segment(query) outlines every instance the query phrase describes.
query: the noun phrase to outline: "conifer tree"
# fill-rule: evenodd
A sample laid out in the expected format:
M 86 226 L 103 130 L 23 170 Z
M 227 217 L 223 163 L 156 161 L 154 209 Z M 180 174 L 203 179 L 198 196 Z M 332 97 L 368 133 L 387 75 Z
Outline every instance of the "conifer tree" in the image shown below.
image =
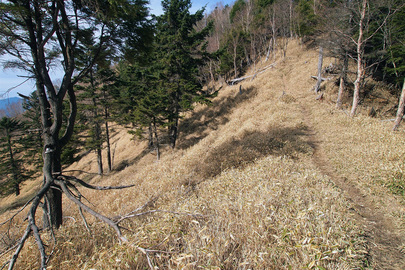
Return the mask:
M 25 131 L 24 146 L 24 159 L 32 165 L 34 166 L 33 170 L 38 171 L 42 166 L 42 150 L 43 148 L 42 133 L 41 114 L 39 106 L 39 102 L 36 90 L 28 96 L 20 95 L 24 98 L 23 105 L 24 112 L 23 115 L 23 122 L 25 127 L 26 127 Z
M 1 179 L 0 186 L 0 191 L 1 195 L 5 195 L 13 193 L 17 196 L 20 194 L 20 186 L 22 182 L 30 178 L 32 174 L 30 170 L 24 168 L 24 162 L 21 156 L 21 134 L 24 126 L 17 120 L 7 117 L 3 117 L 0 121 L 0 130 L 1 134 L 0 141 L 0 175 Z M 16 134 L 18 131 L 20 134 Z
M 110 62 L 104 59 L 97 62 L 90 71 L 89 73 L 76 88 L 78 92 L 79 105 L 83 128 L 87 133 L 84 144 L 85 148 L 96 152 L 98 167 L 98 174 L 101 175 L 104 173 L 102 155 L 103 143 L 107 142 L 107 148 L 108 170 L 111 171 L 111 154 L 109 154 L 109 128 L 108 124 L 109 118 L 109 111 L 110 103 L 107 89 L 112 83 L 115 77 L 113 72 L 110 68 Z
M 21 69 L 27 73 L 35 80 L 41 115 L 43 145 L 43 182 L 38 192 L 31 202 L 26 221 L 28 225 L 9 263 L 9 269 L 13 269 L 19 254 L 29 236 L 34 234 L 40 253 L 40 268 L 45 270 L 48 260 L 44 246 L 40 237 L 36 216 L 38 208 L 43 200 L 44 219 L 44 226 L 58 228 L 62 225 L 62 192 L 75 203 L 85 208 L 89 212 L 114 228 L 120 238 L 121 232 L 118 226 L 109 219 L 99 214 L 78 200 L 75 196 L 76 189 L 71 189 L 74 185 L 71 180 L 63 176 L 61 155 L 74 133 L 77 111 L 76 93 L 74 88 L 89 71 L 100 56 L 100 52 L 112 47 L 119 47 L 121 55 L 130 51 L 121 49 L 124 44 L 130 49 L 132 55 L 143 47 L 143 37 L 151 36 L 148 30 L 149 19 L 145 0 L 116 0 L 102 1 L 98 0 L 84 1 L 77 0 L 65 1 L 54 0 L 48 1 L 30 0 L 20 1 L 0 1 L 0 55 L 6 54 L 10 57 L 5 61 L 7 66 Z M 59 67 L 63 74 L 60 83 L 57 88 L 52 80 L 52 70 L 55 66 Z M 88 55 L 91 60 L 87 66 L 78 65 L 79 56 Z M 83 38 L 89 34 L 94 42 L 92 48 L 86 49 Z M 69 104 L 69 112 L 66 118 L 63 114 L 64 101 Z
M 159 159 L 159 146 L 158 129 L 166 125 L 168 103 L 169 97 L 162 87 L 162 82 L 159 76 L 160 72 L 156 67 L 156 63 L 153 59 L 152 53 L 147 58 L 149 63 L 148 67 L 144 66 L 139 63 L 135 64 L 122 63 L 118 68 L 119 78 L 113 96 L 119 106 L 116 110 L 116 119 L 121 123 L 126 125 L 130 124 L 136 130 L 130 130 L 129 132 L 139 137 L 143 137 L 143 131 L 145 128 L 148 130 L 149 148 L 155 148 Z
M 198 68 L 203 64 L 205 47 L 204 41 L 212 27 L 212 23 L 208 23 L 207 26 L 200 31 L 195 30 L 195 24 L 203 18 L 204 9 L 199 10 L 194 14 L 190 14 L 191 0 L 163 0 L 162 3 L 164 14 L 157 18 L 156 49 L 156 57 L 159 67 L 162 72 L 162 77 L 163 81 L 162 86 L 167 93 L 169 105 L 167 112 L 170 145 L 174 148 L 178 135 L 179 120 L 181 116 L 181 113 L 192 109 L 194 102 L 198 101 L 202 102 L 206 101 L 201 92 L 202 86 L 198 79 Z

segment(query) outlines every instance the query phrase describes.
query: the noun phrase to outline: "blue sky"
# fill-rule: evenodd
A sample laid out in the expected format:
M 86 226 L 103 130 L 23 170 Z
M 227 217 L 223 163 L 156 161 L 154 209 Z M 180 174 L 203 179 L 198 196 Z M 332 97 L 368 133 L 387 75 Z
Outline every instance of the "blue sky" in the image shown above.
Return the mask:
M 34 86 L 34 82 L 35 81 L 31 80 L 18 87 L 15 87 L 26 80 L 26 78 L 18 76 L 28 75 L 18 70 L 6 69 L 5 71 L 0 65 L 0 99 L 11 97 L 16 97 L 18 92 L 23 94 L 28 95 L 35 90 Z M 233 0 L 192 0 L 192 7 L 190 11 L 193 12 L 206 6 L 206 11 L 209 12 L 215 8 L 219 2 L 220 3 L 227 4 L 235 2 Z M 162 14 L 161 0 L 150 0 L 150 13 L 158 15 Z M 61 74 L 59 76 L 56 71 L 52 78 L 55 80 L 60 79 Z M 14 87 L 16 88 L 12 90 L 7 94 L 7 90 Z

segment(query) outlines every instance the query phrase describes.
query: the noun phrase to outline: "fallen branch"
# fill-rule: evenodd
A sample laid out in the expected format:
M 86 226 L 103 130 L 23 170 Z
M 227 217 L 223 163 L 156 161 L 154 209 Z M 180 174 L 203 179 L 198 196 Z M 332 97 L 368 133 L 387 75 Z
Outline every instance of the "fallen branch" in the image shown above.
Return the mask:
M 73 195 L 67 186 L 65 181 L 61 180 L 55 180 L 55 184 L 59 185 L 64 193 L 68 198 L 69 199 L 77 205 L 92 215 L 110 226 L 115 230 L 120 241 L 127 242 L 126 238 L 122 236 L 122 233 L 120 227 L 114 221 L 107 217 L 95 211 L 91 208 L 84 204 L 78 199 Z
M 321 81 L 328 81 L 332 79 L 330 78 L 323 78 L 322 76 Z M 310 77 L 316 80 L 318 80 L 318 77 L 316 76 L 312 76 Z
M 397 120 L 395 118 L 393 119 L 387 119 L 379 120 L 382 122 L 391 122 Z
M 252 78 L 252 80 L 259 74 L 260 74 L 266 71 L 267 69 L 272 68 L 277 64 L 275 63 L 272 64 L 258 70 L 254 75 L 244 76 L 246 77 L 236 78 L 228 81 L 226 82 L 230 85 L 234 85 L 234 84 L 242 81 L 249 78 Z

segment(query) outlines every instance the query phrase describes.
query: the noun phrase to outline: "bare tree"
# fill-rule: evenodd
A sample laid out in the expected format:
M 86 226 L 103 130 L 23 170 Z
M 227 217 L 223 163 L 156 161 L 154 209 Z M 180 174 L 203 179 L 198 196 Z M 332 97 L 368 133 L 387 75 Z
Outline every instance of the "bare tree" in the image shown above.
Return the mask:
M 352 118 L 356 113 L 360 98 L 360 92 L 365 79 L 367 70 L 377 63 L 372 64 L 367 66 L 365 59 L 365 51 L 366 45 L 378 32 L 382 30 L 383 26 L 387 23 L 387 20 L 401 8 L 405 5 L 403 4 L 396 8 L 388 11 L 375 29 L 370 31 L 370 25 L 373 20 L 372 15 L 373 12 L 377 12 L 378 8 L 374 7 L 370 7 L 370 0 L 363 0 L 357 7 L 357 13 L 359 16 L 358 26 L 357 39 L 350 36 L 350 39 L 356 47 L 356 54 L 354 58 L 357 64 L 356 79 L 354 82 L 354 87 L 352 108 L 350 114 Z
M 318 65 L 317 82 L 314 88 L 315 89 L 315 93 L 318 93 L 320 90 L 320 88 L 322 80 L 322 74 L 323 56 L 323 48 L 324 47 L 320 46 L 319 51 Z
M 395 131 L 397 130 L 404 115 L 405 97 L 405 78 L 404 81 L 401 94 L 399 101 L 398 109 L 397 111 L 396 118 L 394 124 L 393 131 Z
M 343 60 L 341 72 L 339 80 L 339 86 L 338 95 L 336 103 L 336 107 L 339 108 L 343 107 L 342 106 L 342 102 L 343 94 L 345 90 L 346 77 L 347 73 L 348 65 L 348 58 L 346 53 L 343 59 Z

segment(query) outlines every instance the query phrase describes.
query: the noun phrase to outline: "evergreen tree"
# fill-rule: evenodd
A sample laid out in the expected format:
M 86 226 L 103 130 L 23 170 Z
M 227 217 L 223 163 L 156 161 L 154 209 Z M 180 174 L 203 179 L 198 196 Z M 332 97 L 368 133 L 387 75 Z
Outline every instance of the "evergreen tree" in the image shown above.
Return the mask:
M 202 102 L 206 101 L 201 92 L 202 86 L 198 79 L 198 69 L 204 62 L 204 52 L 205 50 L 204 41 L 212 27 L 212 23 L 208 23 L 200 32 L 195 29 L 195 24 L 203 18 L 204 9 L 198 11 L 194 14 L 190 14 L 189 10 L 191 6 L 191 0 L 163 0 L 162 3 L 164 14 L 157 18 L 156 49 L 156 59 L 158 62 L 159 68 L 162 72 L 162 86 L 167 93 L 169 105 L 167 109 L 167 114 L 170 145 L 174 148 L 178 135 L 178 129 L 181 113 L 192 109 L 194 102 L 198 101 Z
M 36 80 L 36 88 L 41 112 L 42 132 L 44 146 L 43 155 L 43 168 L 44 178 L 41 194 L 32 202 L 33 214 L 45 194 L 47 206 L 44 208 L 48 215 L 44 219 L 57 229 L 62 223 L 62 183 L 56 181 L 56 177 L 62 173 L 62 162 L 61 158 L 62 150 L 70 140 L 74 131 L 77 112 L 76 95 L 74 87 L 88 72 L 99 57 L 101 52 L 111 47 L 117 47 L 123 54 L 129 51 L 120 49 L 124 46 L 131 49 L 131 55 L 136 54 L 142 47 L 142 39 L 150 35 L 146 28 L 149 24 L 147 7 L 145 0 L 82 1 L 78 0 L 70 1 L 51 1 L 26 0 L 22 1 L 0 1 L 0 52 L 13 58 L 5 61 L 7 66 L 21 69 L 30 74 Z M 51 78 L 51 68 L 58 65 L 63 71 L 63 78 L 57 88 Z M 91 59 L 86 66 L 78 65 L 79 56 L 88 55 Z M 86 49 L 83 38 L 90 35 L 95 43 L 91 48 Z M 63 117 L 63 107 L 66 100 L 69 104 L 69 113 L 67 117 Z M 45 267 L 46 261 L 42 255 L 41 260 L 41 267 Z M 15 259 L 9 265 L 13 267 Z
M 113 71 L 110 68 L 110 62 L 104 59 L 93 66 L 88 75 L 83 79 L 81 84 L 76 87 L 78 93 L 80 117 L 83 124 L 83 128 L 86 132 L 84 147 L 87 149 L 95 152 L 97 156 L 98 170 L 99 175 L 104 174 L 102 154 L 103 143 L 107 142 L 107 146 L 108 170 L 111 171 L 111 156 L 109 153 L 109 125 L 108 127 L 110 102 L 107 89 L 112 83 L 115 78 Z
M 30 178 L 32 174 L 32 171 L 25 168 L 23 159 L 21 157 L 21 141 L 20 137 L 23 130 L 23 125 L 17 120 L 7 117 L 3 117 L 0 121 L 0 130 L 1 134 L 0 141 L 0 176 L 1 178 L 0 195 L 6 195 L 14 192 L 17 197 L 20 193 L 20 187 L 21 183 Z M 21 134 L 16 134 L 17 131 Z
M 28 96 L 21 96 L 24 98 L 23 107 L 24 108 L 23 119 L 24 126 L 28 128 L 25 130 L 24 147 L 24 159 L 32 165 L 34 166 L 34 170 L 38 171 L 42 166 L 42 152 L 43 148 L 42 133 L 42 128 L 40 110 L 38 97 L 35 91 Z
M 388 73 L 387 80 L 391 82 L 395 82 L 398 88 L 403 84 L 403 79 L 405 76 L 405 46 L 404 42 L 405 38 L 405 7 L 402 3 L 402 8 L 398 3 L 396 7 L 400 7 L 400 8 L 392 17 L 389 24 L 388 29 L 388 41 L 389 45 L 388 52 L 388 58 L 386 66 L 384 72 Z
M 165 126 L 168 113 L 167 111 L 169 98 L 167 93 L 162 86 L 162 82 L 159 76 L 160 72 L 154 63 L 156 63 L 150 54 L 149 58 L 151 64 L 147 67 L 137 64 L 121 63 L 118 69 L 119 79 L 113 95 L 119 106 L 116 111 L 116 119 L 121 123 L 126 125 L 130 124 L 136 130 L 130 130 L 129 132 L 141 138 L 145 128 L 148 129 L 149 148 L 156 148 L 159 157 L 159 147 L 158 128 Z

